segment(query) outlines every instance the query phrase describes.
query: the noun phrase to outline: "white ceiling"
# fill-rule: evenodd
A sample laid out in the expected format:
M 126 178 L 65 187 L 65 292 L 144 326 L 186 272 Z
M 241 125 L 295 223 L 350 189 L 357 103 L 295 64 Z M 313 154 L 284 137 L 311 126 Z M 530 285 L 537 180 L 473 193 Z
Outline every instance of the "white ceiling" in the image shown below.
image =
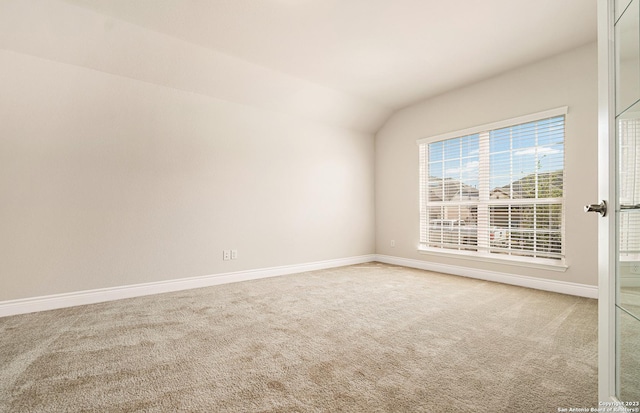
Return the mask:
M 596 0 L 107 0 L 65 0 L 71 3 L 302 79 L 359 97 L 389 108 L 400 108 L 423 99 L 565 51 L 596 40 Z

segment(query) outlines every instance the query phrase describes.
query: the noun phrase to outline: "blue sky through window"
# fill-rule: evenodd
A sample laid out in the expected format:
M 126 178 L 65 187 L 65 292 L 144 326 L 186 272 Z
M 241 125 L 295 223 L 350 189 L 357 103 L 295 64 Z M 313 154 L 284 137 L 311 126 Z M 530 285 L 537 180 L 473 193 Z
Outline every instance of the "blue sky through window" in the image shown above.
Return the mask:
M 490 132 L 490 162 L 491 188 L 502 187 L 532 174 L 538 174 L 562 170 L 564 165 L 564 147 L 563 143 L 564 127 L 564 117 L 556 117 L 495 130 Z
M 449 179 L 461 182 L 464 184 L 477 188 L 479 171 L 478 172 L 479 162 L 478 156 L 479 150 L 479 134 L 472 135 L 436 142 L 429 144 L 429 173 L 431 177 L 439 179 Z
M 489 131 L 489 151 L 490 189 L 501 187 L 532 174 L 558 171 L 564 168 L 564 118 L 561 116 Z M 429 144 L 429 175 L 434 178 L 456 180 L 473 187 L 478 188 L 480 134 L 466 136 L 437 142 Z

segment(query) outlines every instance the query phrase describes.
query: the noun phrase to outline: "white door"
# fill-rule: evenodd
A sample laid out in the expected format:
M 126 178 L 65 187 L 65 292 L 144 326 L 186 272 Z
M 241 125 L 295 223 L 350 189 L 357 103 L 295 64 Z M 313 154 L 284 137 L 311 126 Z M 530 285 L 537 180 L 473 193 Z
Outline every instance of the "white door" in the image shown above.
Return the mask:
M 604 201 L 587 209 L 604 215 L 599 219 L 599 396 L 601 402 L 620 401 L 635 409 L 640 401 L 640 0 L 598 0 L 599 98 L 599 197 Z

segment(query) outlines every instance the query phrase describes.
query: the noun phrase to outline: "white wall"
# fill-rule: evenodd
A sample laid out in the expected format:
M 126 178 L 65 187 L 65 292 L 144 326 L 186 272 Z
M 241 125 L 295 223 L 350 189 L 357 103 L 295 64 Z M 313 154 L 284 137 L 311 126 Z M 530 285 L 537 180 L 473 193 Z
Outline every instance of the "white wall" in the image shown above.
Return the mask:
M 457 260 L 418 254 L 418 166 L 417 139 L 568 104 L 567 131 L 567 272 L 561 273 L 477 263 L 476 268 L 596 285 L 596 216 L 582 213 L 582 204 L 596 201 L 596 53 L 595 44 L 446 94 L 399 111 L 373 136 L 389 109 L 56 0 L 4 0 L 0 8 L 0 301 L 77 291 L 309 262 L 375 253 L 455 265 L 471 265 Z M 222 249 L 238 249 L 239 260 L 222 262 Z
M 0 301 L 29 297 L 370 254 L 374 252 L 374 140 L 367 130 L 374 123 L 351 101 L 352 113 L 339 117 L 315 107 L 313 114 L 286 109 L 297 104 L 277 101 L 277 91 L 259 93 L 262 104 L 242 100 L 252 95 L 247 90 L 274 75 L 266 72 L 256 80 L 220 69 L 210 51 L 167 41 L 167 37 L 56 2 L 3 2 L 0 38 Z M 344 96 L 279 75 L 280 85 L 298 90 L 304 99 L 321 95 L 327 104 L 349 101 Z M 125 30 L 116 35 L 129 41 L 115 46 L 92 31 L 96 23 L 104 30 Z M 112 68 L 113 60 L 99 57 L 118 54 L 127 47 L 130 58 Z M 222 261 L 222 249 L 238 249 L 238 260 Z M 228 76 L 207 83 L 206 68 L 219 68 L 210 76 Z M 181 61 L 177 55 L 183 46 L 190 54 Z M 194 62 L 210 60 L 211 66 L 193 67 Z M 262 69 L 235 62 L 253 73 Z M 172 62 L 172 71 L 162 66 L 161 62 Z
M 595 43 L 575 50 L 430 99 L 396 112 L 376 134 L 376 252 L 380 254 L 490 271 L 597 286 L 597 215 L 583 213 L 583 205 L 597 201 L 597 52 Z M 419 240 L 418 148 L 416 143 L 418 139 L 568 105 L 565 142 L 566 260 L 569 267 L 565 273 L 507 265 L 466 261 L 454 258 L 421 254 L 417 252 Z M 390 247 L 390 240 L 395 240 L 396 246 Z

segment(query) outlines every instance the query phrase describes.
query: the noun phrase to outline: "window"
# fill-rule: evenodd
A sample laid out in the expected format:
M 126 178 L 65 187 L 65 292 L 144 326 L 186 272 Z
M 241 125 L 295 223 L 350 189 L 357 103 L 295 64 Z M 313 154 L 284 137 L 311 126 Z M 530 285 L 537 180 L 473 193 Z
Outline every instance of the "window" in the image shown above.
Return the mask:
M 564 226 L 564 151 L 565 107 L 528 116 L 443 135 L 418 141 L 420 156 L 420 250 L 463 253 L 467 255 L 488 257 L 561 262 L 564 258 L 563 232 Z
M 640 259 L 640 215 L 637 208 L 640 204 L 640 114 L 633 112 L 627 112 L 618 118 L 618 128 L 619 150 L 618 159 L 619 165 L 618 180 L 620 210 L 619 219 L 618 247 L 621 261 L 636 261 Z

